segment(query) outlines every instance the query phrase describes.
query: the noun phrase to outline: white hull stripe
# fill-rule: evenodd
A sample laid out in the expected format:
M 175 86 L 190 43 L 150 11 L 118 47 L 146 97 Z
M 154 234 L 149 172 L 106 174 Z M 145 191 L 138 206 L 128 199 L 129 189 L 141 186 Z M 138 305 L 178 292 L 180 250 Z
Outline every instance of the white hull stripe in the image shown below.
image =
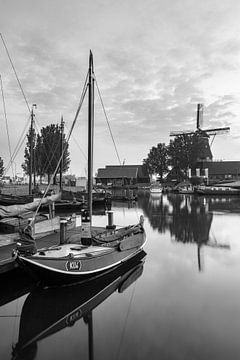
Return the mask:
M 34 265 L 34 266 L 43 268 L 50 271 L 63 274 L 76 275 L 84 275 L 88 274 L 95 273 L 106 270 L 119 264 L 122 263 L 133 256 L 140 251 L 143 247 L 146 241 L 145 241 L 143 245 L 137 249 L 134 253 L 132 253 L 125 258 L 105 267 L 100 268 L 96 270 L 82 271 L 74 271 L 76 272 L 69 271 L 65 271 L 41 264 L 37 262 L 27 258 L 19 256 L 20 259 L 25 262 L 28 262 Z M 70 260 L 65 260 L 68 261 Z

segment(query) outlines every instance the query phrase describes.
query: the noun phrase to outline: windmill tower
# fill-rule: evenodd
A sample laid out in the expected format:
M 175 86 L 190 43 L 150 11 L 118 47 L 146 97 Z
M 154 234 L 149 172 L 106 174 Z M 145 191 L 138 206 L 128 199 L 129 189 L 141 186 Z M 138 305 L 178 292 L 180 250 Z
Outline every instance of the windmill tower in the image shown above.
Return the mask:
M 197 104 L 197 115 L 196 130 L 194 131 L 190 130 L 182 131 L 172 131 L 170 132 L 170 136 L 192 135 L 195 134 L 198 138 L 199 145 L 199 149 L 201 149 L 198 156 L 198 161 L 211 161 L 213 157 L 212 154 L 211 150 L 211 146 L 216 135 L 224 134 L 225 133 L 229 132 L 230 128 L 231 127 L 223 127 L 219 128 L 207 129 L 206 130 L 202 129 L 203 121 L 203 104 Z M 213 138 L 210 145 L 209 144 L 209 140 L 210 136 L 213 136 Z

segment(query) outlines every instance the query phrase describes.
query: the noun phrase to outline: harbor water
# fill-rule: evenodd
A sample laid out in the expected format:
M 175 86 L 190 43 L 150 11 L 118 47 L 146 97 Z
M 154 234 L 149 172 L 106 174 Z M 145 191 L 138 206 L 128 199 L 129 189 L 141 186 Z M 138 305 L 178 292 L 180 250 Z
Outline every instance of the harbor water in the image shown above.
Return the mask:
M 140 360 L 145 359 L 192 360 L 219 359 L 238 360 L 240 355 L 240 220 L 240 197 L 198 197 L 190 195 L 170 194 L 150 194 L 146 192 L 139 195 L 136 202 L 114 202 L 112 207 L 115 225 L 135 224 L 143 213 L 147 240 L 144 254 L 122 270 L 90 284 L 69 286 L 62 289 L 36 289 L 34 284 L 17 272 L 1 281 L 0 302 L 0 359 L 7 359 L 73 359 L 118 360 L 123 359 Z M 92 222 L 97 225 L 106 225 L 107 215 L 96 215 Z

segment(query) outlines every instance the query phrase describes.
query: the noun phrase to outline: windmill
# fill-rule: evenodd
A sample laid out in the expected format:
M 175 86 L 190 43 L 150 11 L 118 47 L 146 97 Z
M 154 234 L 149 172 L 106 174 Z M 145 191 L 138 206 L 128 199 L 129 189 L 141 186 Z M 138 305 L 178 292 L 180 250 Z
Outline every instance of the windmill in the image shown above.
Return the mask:
M 229 132 L 230 128 L 231 127 L 222 127 L 210 129 L 205 129 L 207 130 L 202 129 L 203 121 L 203 104 L 197 104 L 197 115 L 196 130 L 176 131 L 172 131 L 170 132 L 170 136 L 192 135 L 194 134 L 197 135 L 201 144 L 202 153 L 200 154 L 199 155 L 199 160 L 203 161 L 206 160 L 212 160 L 212 153 L 210 148 L 214 140 L 216 135 L 224 134 Z M 209 145 L 209 140 L 210 136 L 213 136 L 210 146 Z

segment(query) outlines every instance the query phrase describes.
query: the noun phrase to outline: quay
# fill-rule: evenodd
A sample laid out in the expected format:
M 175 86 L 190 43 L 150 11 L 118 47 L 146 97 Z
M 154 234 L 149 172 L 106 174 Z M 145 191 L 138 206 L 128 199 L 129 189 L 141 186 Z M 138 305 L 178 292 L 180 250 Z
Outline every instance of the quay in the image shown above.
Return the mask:
M 12 270 L 18 267 L 18 264 L 17 264 L 12 256 L 12 252 L 16 247 L 16 242 L 19 238 L 18 233 L 13 233 L 15 234 L 0 234 L 0 274 L 2 274 Z M 42 234 L 36 239 L 36 243 L 38 248 L 47 247 L 55 245 L 58 245 L 59 239 L 59 233 L 56 231 L 50 235 L 47 233 Z

